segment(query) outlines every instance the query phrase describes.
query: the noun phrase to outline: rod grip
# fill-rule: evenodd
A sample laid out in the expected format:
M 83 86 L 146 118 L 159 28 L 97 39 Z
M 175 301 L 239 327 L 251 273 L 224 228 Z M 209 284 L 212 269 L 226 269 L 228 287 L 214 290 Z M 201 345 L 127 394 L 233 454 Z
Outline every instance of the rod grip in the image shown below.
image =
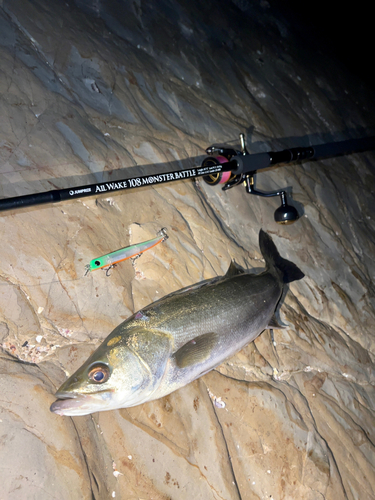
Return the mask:
M 58 190 L 53 190 L 47 192 L 25 195 L 17 197 L 13 197 L 4 199 L 0 199 L 0 211 L 15 209 L 36 205 L 54 202 L 61 200 Z
M 271 158 L 269 153 L 258 153 L 256 154 L 244 155 L 240 155 L 232 157 L 230 163 L 237 162 L 237 169 L 231 172 L 236 175 L 241 174 L 245 174 L 253 172 L 269 167 L 271 163 Z

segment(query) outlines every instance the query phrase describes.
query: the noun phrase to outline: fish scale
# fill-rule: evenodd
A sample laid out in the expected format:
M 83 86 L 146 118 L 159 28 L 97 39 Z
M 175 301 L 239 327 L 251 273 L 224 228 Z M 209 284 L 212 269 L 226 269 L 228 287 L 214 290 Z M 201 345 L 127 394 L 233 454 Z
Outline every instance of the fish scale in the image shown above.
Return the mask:
M 243 274 L 236 277 L 226 279 L 212 287 L 206 286 L 200 290 L 176 298 L 170 297 L 166 301 L 162 299 L 154 304 L 155 312 L 153 328 L 169 332 L 174 338 L 176 350 L 199 334 L 212 331 L 220 332 L 228 329 L 237 330 L 244 328 L 257 330 L 262 326 L 259 318 L 256 313 L 258 308 L 265 303 L 270 306 L 262 318 L 263 326 L 262 330 L 267 326 L 282 292 L 282 287 L 276 279 L 268 272 L 258 276 Z M 186 324 L 186 316 L 195 315 L 194 323 Z M 198 308 L 197 303 L 203 303 L 202 307 Z M 227 342 L 231 343 L 231 337 L 227 337 Z M 156 311 L 160 308 L 161 314 Z M 148 309 L 144 309 L 145 315 Z M 225 307 L 221 307 L 224 302 Z
M 181 319 L 171 323 L 165 322 L 163 331 L 169 331 L 176 339 L 176 346 L 177 350 L 189 340 L 196 338 L 198 334 L 214 332 L 220 340 L 211 350 L 209 359 L 182 369 L 170 360 L 165 370 L 165 380 L 153 395 L 155 399 L 163 396 L 185 385 L 184 381 L 187 377 L 191 381 L 206 373 L 237 352 L 250 342 L 254 340 L 263 330 L 267 328 L 282 293 L 282 286 L 269 272 L 262 275 L 243 275 L 227 280 L 216 286 L 208 296 L 207 289 L 199 296 L 199 291 L 194 299 L 206 299 L 209 304 L 204 312 L 199 311 L 195 320 L 194 327 L 188 327 L 181 332 Z M 217 303 L 221 302 L 226 299 L 226 308 L 216 313 Z M 263 305 L 262 315 L 256 314 Z

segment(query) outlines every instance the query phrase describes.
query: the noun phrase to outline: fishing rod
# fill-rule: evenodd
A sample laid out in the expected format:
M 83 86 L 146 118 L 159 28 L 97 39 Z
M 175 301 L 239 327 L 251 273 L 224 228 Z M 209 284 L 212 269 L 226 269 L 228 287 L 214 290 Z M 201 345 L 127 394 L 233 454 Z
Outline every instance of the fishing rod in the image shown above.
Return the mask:
M 246 148 L 244 134 L 240 134 L 240 149 L 213 146 L 207 147 L 206 152 L 209 156 L 204 159 L 200 166 L 163 173 L 133 177 L 111 182 L 103 182 L 80 186 L 8 198 L 0 199 L 0 211 L 15 209 L 48 203 L 52 203 L 136 188 L 202 176 L 204 181 L 211 185 L 224 184 L 223 191 L 243 183 L 247 193 L 264 197 L 280 196 L 281 205 L 275 212 L 275 221 L 281 224 L 290 224 L 299 218 L 296 208 L 287 203 L 287 194 L 285 190 L 279 190 L 275 192 L 258 191 L 255 187 L 255 174 L 261 170 L 280 164 L 332 157 L 366 151 L 375 150 L 375 137 L 355 139 L 313 146 L 292 148 L 276 152 L 269 152 L 250 154 Z

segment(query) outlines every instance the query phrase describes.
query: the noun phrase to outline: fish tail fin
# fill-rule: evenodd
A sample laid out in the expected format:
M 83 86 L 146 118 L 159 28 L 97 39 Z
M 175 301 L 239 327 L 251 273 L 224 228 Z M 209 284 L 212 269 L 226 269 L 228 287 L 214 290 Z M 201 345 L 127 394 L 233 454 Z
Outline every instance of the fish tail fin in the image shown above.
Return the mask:
M 279 275 L 284 283 L 289 283 L 303 278 L 304 274 L 294 263 L 281 257 L 271 237 L 261 229 L 259 235 L 259 246 L 267 267 L 271 272 L 274 271 Z

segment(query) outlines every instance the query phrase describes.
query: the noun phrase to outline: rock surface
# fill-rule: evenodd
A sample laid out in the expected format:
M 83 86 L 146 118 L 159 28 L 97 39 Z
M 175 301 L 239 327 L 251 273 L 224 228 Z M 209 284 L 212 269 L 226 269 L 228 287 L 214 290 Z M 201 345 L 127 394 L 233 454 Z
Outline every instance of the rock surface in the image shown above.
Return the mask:
M 279 226 L 272 220 L 276 202 L 248 196 L 241 186 L 225 192 L 199 181 L 187 180 L 79 200 L 0 213 L 0 382 L 0 500 L 88 499 L 159 500 L 174 499 L 375 500 L 374 285 L 375 270 L 374 153 L 363 153 L 328 160 L 290 165 L 257 176 L 259 189 L 293 186 L 293 197 L 302 217 L 294 226 Z M 0 4 L 0 198 L 129 177 L 178 165 L 186 168 L 213 143 L 236 143 L 239 132 L 245 132 L 251 153 L 372 135 L 374 125 L 373 96 L 322 54 L 305 45 L 269 2 L 179 1 L 91 1 L 3 0 Z M 136 407 L 75 418 L 61 417 L 49 412 L 55 390 L 87 357 L 114 327 L 143 306 L 179 288 L 225 273 L 231 258 L 247 269 L 264 267 L 256 239 L 261 226 L 271 234 L 282 255 L 296 263 L 307 277 L 290 285 L 279 312 L 288 329 L 274 331 L 274 344 L 268 331 L 211 373 L 165 398 Z M 135 261 L 121 263 L 108 278 L 101 270 L 83 277 L 85 265 L 95 256 L 153 237 L 161 227 L 166 227 L 170 238 Z

